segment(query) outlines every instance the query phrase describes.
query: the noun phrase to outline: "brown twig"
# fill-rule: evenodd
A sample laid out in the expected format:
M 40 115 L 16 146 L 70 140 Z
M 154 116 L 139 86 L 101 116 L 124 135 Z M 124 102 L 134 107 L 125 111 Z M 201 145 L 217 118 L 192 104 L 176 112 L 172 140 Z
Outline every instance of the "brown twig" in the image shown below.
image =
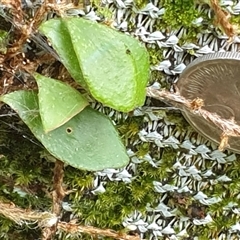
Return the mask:
M 56 160 L 54 170 L 53 185 L 54 189 L 53 194 L 53 207 L 52 212 L 57 215 L 59 215 L 61 211 L 62 200 L 66 194 L 62 186 L 63 185 L 64 169 L 64 163 L 61 161 L 60 160 Z
M 214 125 L 221 130 L 222 130 L 222 134 L 220 140 L 219 150 L 224 150 L 227 146 L 228 148 L 228 139 L 230 136 L 233 137 L 239 137 L 240 135 L 240 126 L 233 120 L 235 119 L 225 119 L 221 118 L 218 114 L 210 112 L 202 108 L 203 104 L 204 104 L 202 99 L 197 98 L 191 101 L 188 100 L 182 96 L 178 93 L 172 93 L 168 91 L 164 90 L 157 90 L 151 87 L 147 88 L 147 95 L 154 98 L 172 103 L 174 104 L 175 106 L 177 102 L 177 106 L 182 110 L 186 109 L 191 112 L 198 115 Z
M 0 202 L 0 214 L 4 215 L 5 217 L 10 219 L 19 225 L 33 223 L 37 223 L 41 227 L 45 229 L 43 236 L 44 237 L 51 235 L 51 227 L 57 222 L 57 218 L 56 214 L 51 213 L 47 212 L 41 212 L 29 210 L 22 209 L 16 206 L 12 203 L 6 203 Z M 76 234 L 85 233 L 91 235 L 99 235 L 121 240 L 140 240 L 140 237 L 135 235 L 128 235 L 124 233 L 114 231 L 110 229 L 102 229 L 94 227 L 88 226 L 84 226 L 77 224 L 74 222 L 65 223 L 67 222 L 58 222 L 56 229 L 72 234 Z
M 56 160 L 54 170 L 53 182 L 53 186 L 52 199 L 53 199 L 52 212 L 55 216 L 59 217 L 59 216 L 61 212 L 62 201 L 64 197 L 66 194 L 62 186 L 63 185 L 64 169 L 64 164 L 62 161 L 58 160 Z M 42 240 L 45 240 L 52 239 L 52 238 L 55 234 L 57 230 L 58 221 L 56 221 L 56 223 L 49 227 L 45 227 L 42 232 Z
M 231 16 L 230 13 L 225 10 L 222 9 L 220 5 L 218 0 L 210 0 L 210 5 L 213 10 L 215 14 L 216 24 L 220 26 L 225 33 L 230 39 L 230 40 L 232 39 L 235 34 L 236 36 L 236 30 L 235 26 L 232 25 L 230 21 Z

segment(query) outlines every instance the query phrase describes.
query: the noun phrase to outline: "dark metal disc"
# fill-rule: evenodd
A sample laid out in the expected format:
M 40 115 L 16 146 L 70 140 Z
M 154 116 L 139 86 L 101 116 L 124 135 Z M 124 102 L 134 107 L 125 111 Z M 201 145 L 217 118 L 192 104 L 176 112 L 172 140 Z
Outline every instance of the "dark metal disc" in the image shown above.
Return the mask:
M 180 94 L 190 101 L 198 97 L 204 100 L 204 106 L 203 108 L 212 113 L 216 113 L 225 119 L 229 119 L 233 117 L 236 122 L 240 125 L 240 53 L 226 52 L 220 52 L 212 54 L 206 55 L 197 59 L 190 64 L 188 66 L 181 75 L 177 83 L 177 87 L 179 88 Z M 185 109 L 184 111 L 184 115 L 187 121 L 201 134 L 210 140 L 219 143 L 222 131 L 213 124 L 196 115 Z M 229 140 L 230 149 L 240 154 L 240 137 L 230 137 Z

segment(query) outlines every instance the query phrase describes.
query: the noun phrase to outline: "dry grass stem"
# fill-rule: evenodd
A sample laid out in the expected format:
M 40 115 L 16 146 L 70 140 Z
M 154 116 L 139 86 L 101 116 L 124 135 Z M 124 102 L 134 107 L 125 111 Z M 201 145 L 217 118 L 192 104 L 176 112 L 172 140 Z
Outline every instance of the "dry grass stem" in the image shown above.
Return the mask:
M 0 214 L 4 215 L 6 218 L 10 219 L 16 223 L 20 225 L 24 224 L 25 223 L 38 223 L 38 225 L 44 227 L 49 225 L 49 220 L 50 222 L 54 222 L 55 219 L 56 221 L 56 215 L 48 212 L 41 212 L 22 209 L 18 207 L 17 207 L 12 203 L 4 203 L 0 202 Z
M 33 223 L 37 223 L 39 227 L 45 228 L 42 234 L 42 239 L 51 239 L 52 235 L 52 227 L 55 226 L 57 230 L 60 230 L 68 233 L 75 234 L 85 233 L 94 236 L 98 235 L 102 236 L 111 237 L 115 239 L 124 240 L 140 240 L 140 237 L 135 235 L 128 235 L 124 233 L 120 233 L 109 229 L 102 229 L 94 227 L 88 226 L 83 226 L 79 225 L 74 222 L 70 222 L 68 223 L 64 222 L 60 222 L 56 225 L 58 219 L 56 215 L 48 212 L 40 212 L 29 210 L 22 209 L 16 206 L 12 203 L 6 203 L 0 202 L 0 214 L 4 215 L 6 218 L 10 219 L 19 225 Z
M 56 216 L 58 217 L 60 215 L 62 206 L 62 201 L 64 197 L 66 194 L 62 186 L 63 185 L 64 169 L 64 164 L 62 161 L 58 160 L 56 160 L 55 165 L 53 172 L 54 172 L 53 179 L 53 183 L 52 202 L 52 213 Z M 55 234 L 56 234 L 58 222 L 58 218 L 57 221 L 49 226 L 50 227 L 45 227 L 42 232 L 42 240 L 48 240 L 52 239 Z
M 128 235 L 124 233 L 120 233 L 112 230 L 110 229 L 100 229 L 95 227 L 89 226 L 84 226 L 69 222 L 70 223 L 63 222 L 59 222 L 58 227 L 58 229 L 62 230 L 68 233 L 74 234 L 79 233 L 86 233 L 93 236 L 102 236 L 109 237 L 120 240 L 140 240 L 140 237 L 135 235 Z
M 66 194 L 63 188 L 64 167 L 64 163 L 62 161 L 58 160 L 56 160 L 54 170 L 53 183 L 53 187 L 54 189 L 52 194 L 53 198 L 53 207 L 52 212 L 58 216 L 61 212 L 62 201 Z
M 226 134 L 222 133 L 222 135 L 220 137 L 221 141 L 220 139 L 220 144 L 218 148 L 220 151 L 226 150 L 225 149 L 226 147 L 230 147 L 229 146 L 228 142 L 229 138 Z
M 221 130 L 222 130 L 222 135 L 220 139 L 219 138 L 220 143 L 219 150 L 224 150 L 228 145 L 228 137 L 239 137 L 240 135 L 240 126 L 233 120 L 235 119 L 225 119 L 221 118 L 218 114 L 210 112 L 202 108 L 204 104 L 203 100 L 198 98 L 194 99 L 195 100 L 190 101 L 185 98 L 178 93 L 172 93 L 168 91 L 164 90 L 157 90 L 154 88 L 150 87 L 148 88 L 147 89 L 147 96 L 155 98 L 164 101 L 166 101 L 178 107 L 182 110 L 187 110 L 193 113 L 198 115 L 214 125 Z
M 237 28 L 233 25 L 231 24 L 230 20 L 231 16 L 230 13 L 225 10 L 222 9 L 218 0 L 210 0 L 210 5 L 214 12 L 215 16 L 215 21 L 217 25 L 221 28 L 230 39 L 230 42 L 236 33 Z

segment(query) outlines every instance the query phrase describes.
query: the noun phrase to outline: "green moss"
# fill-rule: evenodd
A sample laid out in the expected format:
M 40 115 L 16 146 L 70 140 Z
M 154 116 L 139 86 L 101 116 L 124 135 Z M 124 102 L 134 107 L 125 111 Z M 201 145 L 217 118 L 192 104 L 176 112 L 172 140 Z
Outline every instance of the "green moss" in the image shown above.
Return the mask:
M 209 186 L 210 187 L 206 188 L 206 194 L 209 196 L 219 196 L 225 199 L 216 205 L 215 204 L 211 206 L 213 213 L 215 210 L 215 206 L 217 211 L 222 211 L 222 208 L 226 205 L 231 201 L 235 202 L 239 202 L 238 197 L 238 196 L 240 189 L 240 177 L 239 179 L 240 173 L 240 161 L 238 156 L 238 159 L 230 164 L 228 165 L 222 165 L 222 168 L 216 165 L 212 169 L 213 173 L 217 176 L 225 175 L 232 179 L 230 182 L 224 183 L 210 184 L 209 182 Z
M 111 228 L 117 230 L 123 229 L 122 222 L 126 216 L 130 214 L 137 208 L 144 216 L 146 213 L 146 206 L 149 202 L 152 207 L 156 207 L 159 194 L 154 191 L 153 181 L 163 178 L 162 174 L 167 165 L 171 167 L 171 162 L 173 161 L 172 152 L 166 150 L 162 157 L 163 163 L 160 168 L 155 168 L 149 163 L 145 161 L 137 165 L 137 169 L 136 178 L 133 179 L 131 183 L 117 182 L 106 182 L 105 187 L 106 191 L 104 193 L 97 195 L 93 195 L 90 189 L 85 188 L 85 194 L 72 197 L 76 213 L 83 223 L 105 228 Z M 168 177 L 170 177 L 170 173 L 168 173 Z
M 168 111 L 167 114 L 167 120 L 173 123 L 174 123 L 175 126 L 173 130 L 173 135 L 175 131 L 185 132 L 189 131 L 194 132 L 193 128 L 191 127 L 187 121 L 186 121 L 181 112 L 172 111 Z M 182 141 L 184 137 L 184 136 L 181 135 L 179 138 L 179 141 Z
M 139 158 L 141 158 L 145 156 L 145 155 L 149 153 L 149 151 L 150 143 L 142 143 L 141 145 L 137 146 L 137 150 L 138 149 L 136 153 Z
M 125 202 L 129 202 L 131 195 L 127 192 L 128 187 L 125 183 L 121 182 L 110 182 L 106 184 L 106 192 L 102 194 L 96 196 L 89 192 L 88 195 L 83 196 L 76 200 L 75 205 L 77 213 L 79 217 L 85 224 L 89 224 L 94 225 L 100 227 L 109 227 L 117 229 L 121 229 L 122 228 L 121 224 L 124 217 L 131 212 L 131 206 L 126 206 Z
M 176 29 L 182 27 L 190 27 L 194 24 L 191 23 L 199 16 L 199 14 L 195 6 L 195 2 L 192 0 L 174 0 L 176 1 L 168 0 L 164 0 L 162 4 L 165 9 L 165 12 L 163 16 L 163 20 L 166 25 L 172 27 L 170 28 Z
M 205 236 L 199 236 L 198 240 L 199 239 L 200 240 L 209 240 L 209 236 L 208 238 L 207 233 L 204 233 Z M 206 227 L 206 229 L 207 229 L 207 228 Z M 206 231 L 205 230 L 205 232 L 206 232 Z
M 136 27 L 135 23 L 131 21 L 128 19 L 128 27 L 127 31 L 130 32 L 134 32 L 136 28 Z
M 175 162 L 176 162 L 177 152 L 176 150 L 171 148 L 167 148 L 165 147 L 160 153 L 161 160 L 159 168 L 159 181 L 167 180 L 170 185 L 173 180 L 172 177 L 173 176 L 173 172 L 172 167 Z
M 212 233 L 213 237 L 217 236 L 222 232 L 226 231 L 227 230 L 232 226 L 236 224 L 237 220 L 236 217 L 233 217 L 233 219 L 230 213 L 227 217 L 227 215 L 220 214 L 219 216 L 215 217 L 213 222 L 209 224 L 209 228 Z
M 233 24 L 240 25 L 240 15 L 232 15 L 230 19 L 231 23 Z
M 11 125 L 8 125 L 9 118 L 1 121 L 0 126 L 2 132 L 0 142 L 1 142 L 0 151 L 2 155 L 0 169 L 0 195 L 10 200 L 14 201 L 15 204 L 23 207 L 30 206 L 38 208 L 49 206 L 50 202 L 50 198 L 47 202 L 45 198 L 42 203 L 39 198 L 34 197 L 36 193 L 40 198 L 45 195 L 46 188 L 45 184 L 51 182 L 52 176 L 52 170 L 53 164 L 41 159 L 41 152 L 43 149 L 35 139 L 26 126 L 21 123 L 18 118 L 11 118 Z M 24 197 L 21 197 L 21 192 L 24 192 Z M 25 137 L 22 136 L 23 132 Z M 34 143 L 30 141 L 36 141 Z
M 149 0 L 135 0 L 134 3 L 137 9 L 141 9 L 146 6 L 149 2 Z
M 233 218 L 231 214 L 227 215 L 223 215 L 222 213 L 217 216 L 214 216 L 213 221 L 210 223 L 206 225 L 200 226 L 194 226 L 191 230 L 190 228 L 188 232 L 191 236 L 195 236 L 198 237 L 199 240 L 217 239 L 219 235 L 227 231 L 231 226 L 235 225 L 238 220 L 235 215 Z
M 64 175 L 65 173 L 64 179 L 65 183 L 71 188 L 73 189 L 77 188 L 80 192 L 81 193 L 81 190 L 84 191 L 84 189 L 92 188 L 93 187 L 94 179 L 94 173 L 73 168 L 74 167 L 69 166 L 65 168 L 65 170 Z
M 95 174 L 90 172 L 78 170 L 69 166 L 65 168 L 64 185 L 73 192 L 65 198 L 72 206 L 81 224 L 87 224 L 104 228 L 111 228 L 117 230 L 122 230 L 122 220 L 136 209 L 146 216 L 146 205 L 150 204 L 154 208 L 162 196 L 154 191 L 153 180 L 171 184 L 176 181 L 172 167 L 179 152 L 171 148 L 158 148 L 156 144 L 139 142 L 138 132 L 144 127 L 144 117 L 129 117 L 117 126 L 127 146 L 130 146 L 141 160 L 148 152 L 160 166 L 156 168 L 146 161 L 136 165 L 136 173 L 131 183 L 117 182 L 104 178 L 100 179 L 106 190 L 103 194 L 95 195 L 92 192 Z M 16 119 L 7 119 L 6 124 L 13 124 L 17 131 L 1 122 L 1 129 L 0 146 L 2 155 L 0 169 L 0 199 L 6 201 L 12 201 L 19 206 L 41 210 L 49 210 L 51 206 L 51 200 L 47 195 L 51 192 L 51 188 L 53 163 L 47 161 L 42 153 L 43 149 L 30 141 L 34 138 L 25 126 Z M 205 167 L 211 169 L 218 176 L 225 174 L 233 180 L 228 183 L 222 183 L 210 184 L 211 179 L 205 179 L 209 184 L 205 189 L 200 189 L 210 197 L 219 196 L 226 198 L 222 202 L 209 206 L 207 210 L 214 219 L 213 223 L 202 226 L 191 226 L 187 230 L 191 237 L 198 235 L 201 240 L 209 239 L 211 233 L 215 237 L 238 221 L 235 216 L 223 215 L 223 208 L 231 201 L 240 204 L 238 197 L 240 190 L 240 158 L 228 165 L 217 164 L 213 167 L 212 160 L 205 160 Z M 174 1 L 167 0 L 161 1 L 166 10 L 163 19 L 158 19 L 156 28 L 169 30 L 183 27 L 187 29 L 186 33 L 180 40 L 179 45 L 189 42 L 194 42 L 197 38 L 197 34 L 203 30 L 203 26 L 197 27 L 192 25 L 192 21 L 200 16 L 196 11 L 194 1 Z M 18 226 L 4 217 L 0 217 L 0 239 L 38 239 L 41 234 L 39 229 L 30 229 L 36 225 Z M 159 114 L 174 124 L 172 134 L 178 131 L 184 134 L 192 129 L 179 112 L 159 111 Z M 166 205 L 172 208 L 177 208 L 179 216 L 188 216 L 187 207 L 193 203 L 192 196 L 185 195 L 187 202 L 186 206 L 179 204 L 175 193 L 167 194 Z M 151 65 L 155 65 L 163 60 L 163 49 L 148 47 Z M 94 239 L 98 237 L 83 234 L 70 237 L 64 232 L 61 236 L 56 236 L 57 240 Z M 101 1 L 96 0 L 93 4 L 98 7 L 98 13 L 108 19 L 112 19 L 112 13 L 101 5 Z M 170 88 L 168 83 L 162 81 L 164 74 L 159 71 L 152 71 L 152 82 L 159 81 L 162 87 Z M 135 2 L 138 9 L 144 7 L 149 1 L 139 0 Z M 233 16 L 232 21 L 239 24 L 239 16 Z M 136 28 L 134 24 L 130 22 L 128 26 L 130 30 Z M 145 239 L 150 238 L 150 233 L 146 233 Z M 31 138 L 29 139 L 23 138 L 23 134 Z M 184 136 L 180 135 L 179 140 L 183 140 Z M 21 197 L 21 191 L 27 194 Z M 159 237 L 160 240 L 167 237 Z M 102 237 L 105 240 L 111 239 Z
M 0 126 L 1 131 L 0 142 L 1 163 L 0 166 L 0 200 L 6 202 L 14 202 L 15 205 L 26 209 L 30 208 L 31 209 L 44 210 L 49 211 L 51 208 L 51 198 L 46 195 L 46 192 L 51 192 L 52 173 L 53 163 L 50 163 L 41 158 L 41 152 L 43 149 L 41 146 L 29 131 L 27 127 L 17 118 L 13 117 L 1 117 Z M 41 234 L 40 230 L 34 225 L 25 225 L 19 226 L 11 221 L 1 216 L 0 221 L 1 230 L 0 237 L 2 239 L 37 239 Z
M 200 33 L 203 29 L 203 27 L 201 26 L 197 27 L 193 26 L 189 27 L 188 27 L 186 31 L 183 35 L 179 40 L 179 45 L 181 46 L 185 44 L 186 43 L 195 43 L 197 44 L 198 37 L 198 33 Z M 190 51 L 189 53 L 191 53 Z
M 113 15 L 112 11 L 108 8 L 103 5 L 101 0 L 90 0 L 93 6 L 95 6 L 97 9 L 96 13 L 101 16 L 105 19 L 107 20 L 111 20 Z
M 10 240 L 14 239 L 19 240 L 25 240 L 27 239 L 32 240 L 39 239 L 40 235 L 41 237 L 41 231 L 35 227 L 37 226 L 35 225 L 25 225 L 21 226 L 17 225 L 12 221 L 1 216 L 0 217 L 0 224 L 1 228 L 0 237 L 1 240 Z
M 164 78 L 164 76 L 164 74 L 160 71 L 154 70 L 152 71 L 151 72 L 151 76 L 149 81 L 149 85 L 154 84 L 152 83 L 157 82 L 161 83 L 161 87 L 162 86 L 162 82 L 163 78 L 164 80 L 164 83 L 166 83 L 165 79 Z M 169 87 L 168 85 L 167 87 Z
M 0 53 L 5 54 L 7 50 L 8 34 L 9 33 L 5 31 L 0 29 Z
M 160 47 L 155 46 L 154 47 L 150 47 L 146 48 L 148 49 L 148 51 L 150 58 L 150 64 L 154 66 L 155 65 L 159 64 L 163 59 L 163 49 L 158 48 Z
M 143 126 L 143 117 L 129 117 L 127 120 L 117 126 L 117 128 L 119 132 L 126 144 L 127 145 L 129 141 L 131 143 L 138 139 L 138 134 L 140 130 Z
M 198 35 L 199 33 L 203 33 L 208 27 L 211 21 L 212 24 L 212 19 L 209 19 L 204 11 L 200 12 L 197 9 L 196 1 L 192 0 L 177 0 L 173 1 L 169 0 L 162 1 L 162 5 L 165 9 L 165 12 L 162 18 L 157 20 L 156 25 L 155 23 L 156 29 L 165 29 L 168 31 L 175 29 L 179 29 L 184 28 L 185 30 L 183 36 L 179 40 L 179 44 L 180 46 L 186 43 L 197 43 Z M 205 20 L 204 24 L 197 25 L 192 22 L 201 16 Z

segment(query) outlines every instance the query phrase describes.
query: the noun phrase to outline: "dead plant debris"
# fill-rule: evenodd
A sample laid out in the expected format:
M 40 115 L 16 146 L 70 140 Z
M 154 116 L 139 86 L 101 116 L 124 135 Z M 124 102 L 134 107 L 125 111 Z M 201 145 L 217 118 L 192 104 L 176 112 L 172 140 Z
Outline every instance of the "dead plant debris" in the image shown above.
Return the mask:
M 213 9 L 214 13 L 215 20 L 215 24 L 221 28 L 225 34 L 229 37 L 229 41 L 232 41 L 233 38 L 236 34 L 237 27 L 232 24 L 231 24 L 230 20 L 231 16 L 230 13 L 223 9 L 222 9 L 218 0 L 210 0 L 210 7 Z
M 63 222 L 59 221 L 57 225 L 56 224 L 58 219 L 55 213 L 33 211 L 29 209 L 25 210 L 18 207 L 13 203 L 6 203 L 0 202 L 0 214 L 1 214 L 10 219 L 16 223 L 21 225 L 24 224 L 37 223 L 40 227 L 45 228 L 42 235 L 42 239 L 51 239 L 52 235 L 52 227 L 56 225 L 56 230 L 60 230 L 69 233 L 74 234 L 85 233 L 94 236 L 102 236 L 109 237 L 120 240 L 140 240 L 140 237 L 136 235 L 129 235 L 125 233 L 114 231 L 110 229 L 102 229 L 90 226 L 83 226 L 78 224 L 73 220 L 70 222 Z

